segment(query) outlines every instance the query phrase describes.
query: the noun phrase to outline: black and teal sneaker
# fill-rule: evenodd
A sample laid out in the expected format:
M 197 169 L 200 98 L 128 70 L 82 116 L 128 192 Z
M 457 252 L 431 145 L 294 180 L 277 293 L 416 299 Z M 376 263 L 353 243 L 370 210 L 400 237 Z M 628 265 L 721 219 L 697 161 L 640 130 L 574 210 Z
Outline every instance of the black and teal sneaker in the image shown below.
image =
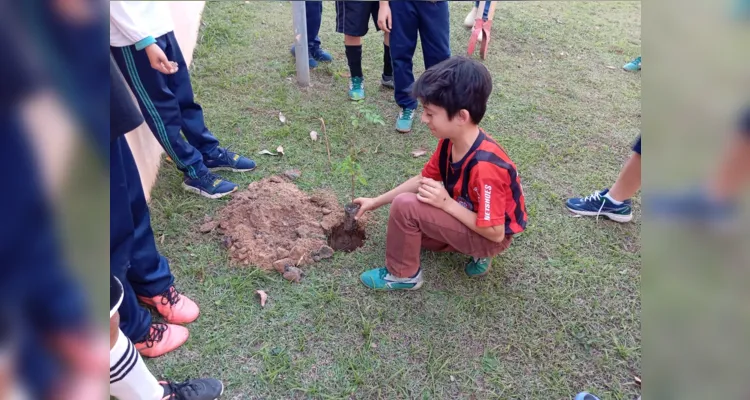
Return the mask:
M 403 133 L 409 133 L 412 129 L 413 121 L 416 111 L 415 109 L 403 108 L 399 114 L 395 126 L 396 131 Z
M 178 382 L 164 381 L 159 382 L 165 392 L 161 400 L 216 400 L 220 398 L 223 393 L 224 387 L 222 382 L 218 380 L 210 378 L 194 379 L 179 383 Z
M 641 56 L 638 56 L 638 57 L 624 65 L 623 64 L 623 69 L 626 71 L 633 72 L 642 70 L 641 69 Z
M 351 77 L 350 80 L 349 90 L 348 93 L 350 100 L 355 101 L 365 100 L 364 81 L 363 77 Z
M 388 272 L 387 268 L 383 267 L 367 271 L 361 274 L 360 279 L 363 284 L 369 288 L 376 290 L 392 291 L 393 290 L 417 290 L 423 285 L 423 281 L 421 267 L 416 276 L 409 278 L 399 278 L 392 275 Z
M 212 158 L 204 158 L 204 163 L 208 169 L 212 171 L 223 170 L 228 170 L 234 172 L 246 172 L 254 170 L 256 167 L 256 163 L 251 159 L 240 155 L 231 151 L 227 148 L 218 147 L 216 157 Z
M 394 77 L 392 76 L 381 75 L 381 85 L 388 88 L 393 89 L 395 88 L 394 81 Z
M 183 182 L 183 187 L 186 191 L 198 194 L 211 199 L 217 199 L 226 196 L 238 189 L 238 185 L 209 172 L 205 176 L 197 178 L 186 178 Z
M 605 197 L 609 189 L 606 189 L 600 192 L 596 192 L 589 196 L 578 198 L 571 198 L 566 201 L 566 205 L 569 210 L 575 214 L 583 216 L 604 216 L 614 221 L 622 223 L 631 221 L 633 217 L 632 212 L 632 201 L 628 199 L 617 205 Z
M 467 276 L 472 278 L 481 277 L 487 274 L 491 266 L 492 258 L 476 258 L 472 257 L 466 265 L 464 270 Z

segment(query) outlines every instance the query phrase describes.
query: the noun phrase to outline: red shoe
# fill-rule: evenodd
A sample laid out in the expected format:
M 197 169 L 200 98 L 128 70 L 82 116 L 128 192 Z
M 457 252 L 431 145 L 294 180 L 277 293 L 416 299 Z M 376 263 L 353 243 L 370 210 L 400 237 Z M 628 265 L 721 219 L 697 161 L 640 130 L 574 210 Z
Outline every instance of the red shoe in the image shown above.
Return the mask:
M 195 321 L 199 315 L 199 309 L 195 302 L 178 292 L 173 284 L 168 290 L 161 294 L 150 298 L 146 297 L 138 296 L 140 301 L 153 308 L 164 318 L 166 322 L 174 324 L 186 324 Z
M 485 22 L 481 17 L 476 18 L 468 44 L 467 51 L 467 56 L 471 56 L 474 52 L 479 36 L 483 29 L 482 29 Z
M 486 59 L 489 44 L 491 37 L 492 20 L 488 20 L 483 22 L 482 29 L 483 35 L 482 42 L 480 46 L 480 56 L 482 60 Z
M 158 357 L 176 349 L 186 342 L 189 336 L 189 331 L 185 327 L 178 325 L 158 323 L 152 324 L 149 332 L 144 340 L 134 344 L 135 347 L 142 356 L 152 358 Z

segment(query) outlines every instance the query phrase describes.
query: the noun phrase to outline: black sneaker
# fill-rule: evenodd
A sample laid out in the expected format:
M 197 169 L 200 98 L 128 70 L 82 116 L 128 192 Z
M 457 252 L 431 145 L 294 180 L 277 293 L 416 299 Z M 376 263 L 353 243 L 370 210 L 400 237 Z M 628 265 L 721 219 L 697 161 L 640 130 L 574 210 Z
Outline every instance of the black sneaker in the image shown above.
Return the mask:
M 394 77 L 392 76 L 381 75 L 381 85 L 388 88 L 393 89 L 395 88 L 394 83 Z
M 163 381 L 158 383 L 164 388 L 164 395 L 161 400 L 216 400 L 222 395 L 224 387 L 221 381 L 210 378 L 204 379 L 196 379 L 190 380 L 180 383 Z

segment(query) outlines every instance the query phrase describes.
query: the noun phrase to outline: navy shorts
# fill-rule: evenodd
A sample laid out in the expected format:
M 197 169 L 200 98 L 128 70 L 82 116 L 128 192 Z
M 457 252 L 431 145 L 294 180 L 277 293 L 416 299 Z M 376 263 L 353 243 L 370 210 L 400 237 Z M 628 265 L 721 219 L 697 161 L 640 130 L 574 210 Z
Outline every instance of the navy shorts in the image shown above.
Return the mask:
M 740 131 L 746 138 L 750 139 L 750 108 L 749 108 L 747 109 L 746 109 L 740 121 L 740 128 L 739 126 Z
M 635 143 L 632 148 L 632 150 L 640 155 L 641 155 L 641 135 L 639 135 Z
M 336 31 L 350 36 L 361 37 L 366 35 L 368 31 L 370 18 L 375 26 L 376 30 L 380 30 L 377 24 L 379 5 L 379 1 L 336 1 Z

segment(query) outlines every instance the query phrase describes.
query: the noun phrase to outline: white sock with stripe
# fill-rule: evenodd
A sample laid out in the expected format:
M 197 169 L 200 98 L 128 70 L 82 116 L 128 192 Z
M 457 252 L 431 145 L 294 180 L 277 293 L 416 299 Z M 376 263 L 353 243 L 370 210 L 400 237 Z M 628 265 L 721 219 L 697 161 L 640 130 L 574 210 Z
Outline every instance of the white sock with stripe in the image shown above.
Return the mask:
M 114 347 L 110 351 L 110 395 L 120 400 L 161 400 L 164 395 L 164 390 L 151 373 L 132 343 L 120 330 L 118 338 Z

